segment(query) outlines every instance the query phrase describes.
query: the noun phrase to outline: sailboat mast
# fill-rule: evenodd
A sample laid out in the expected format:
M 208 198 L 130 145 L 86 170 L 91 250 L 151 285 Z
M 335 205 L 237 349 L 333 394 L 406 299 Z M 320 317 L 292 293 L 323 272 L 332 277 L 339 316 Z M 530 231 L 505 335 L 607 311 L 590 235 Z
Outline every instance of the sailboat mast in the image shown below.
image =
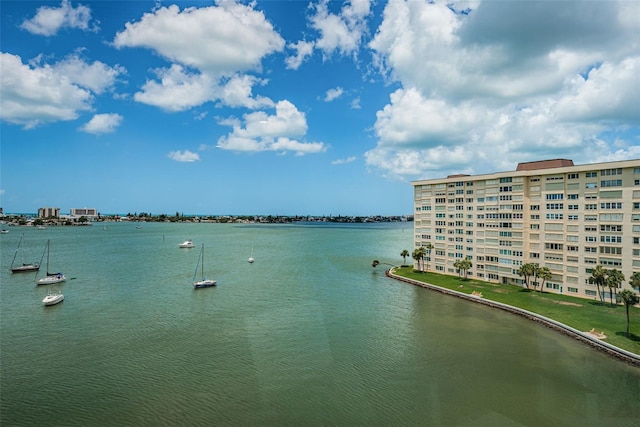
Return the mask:
M 202 278 L 204 281 L 204 242 L 202 245 L 202 256 L 201 273 Z
M 50 245 L 50 239 L 48 240 L 47 249 L 47 260 L 46 275 L 49 276 L 48 265 L 49 267 L 49 263 Z

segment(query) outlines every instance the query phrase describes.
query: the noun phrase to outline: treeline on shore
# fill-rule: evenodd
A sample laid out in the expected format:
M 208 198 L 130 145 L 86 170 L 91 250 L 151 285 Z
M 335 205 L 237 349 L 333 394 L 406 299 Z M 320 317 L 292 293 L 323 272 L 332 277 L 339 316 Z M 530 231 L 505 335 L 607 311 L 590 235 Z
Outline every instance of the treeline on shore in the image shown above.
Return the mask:
M 281 224 L 301 222 L 355 223 L 404 222 L 413 221 L 413 215 L 393 216 L 374 215 L 370 216 L 322 216 L 300 215 L 291 216 L 281 215 L 186 215 L 178 212 L 174 215 L 161 214 L 157 215 L 143 212 L 139 213 L 135 212 L 124 215 L 115 214 L 105 215 L 100 214 L 96 217 L 81 216 L 76 218 L 66 216 L 45 218 L 35 218 L 31 216 L 22 214 L 18 215 L 5 215 L 2 222 L 9 225 L 32 225 L 36 226 L 45 225 L 89 225 L 95 222 L 123 222 L 127 221 L 138 222 L 186 222 L 197 223 L 201 222 L 208 223 L 252 223 Z

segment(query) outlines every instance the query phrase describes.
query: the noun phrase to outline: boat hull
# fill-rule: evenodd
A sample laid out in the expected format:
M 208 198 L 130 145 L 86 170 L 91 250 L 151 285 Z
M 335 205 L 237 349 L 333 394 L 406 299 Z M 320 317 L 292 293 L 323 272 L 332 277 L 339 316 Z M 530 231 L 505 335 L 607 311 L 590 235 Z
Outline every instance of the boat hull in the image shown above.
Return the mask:
M 216 280 L 206 279 L 202 280 L 194 283 L 193 285 L 195 289 L 216 286 L 217 282 Z
M 56 305 L 64 300 L 64 295 L 62 294 L 51 294 L 46 296 L 43 300 L 43 304 L 46 306 Z
M 39 285 L 47 285 L 52 284 L 61 283 L 66 281 L 66 276 L 62 274 L 58 274 L 54 275 L 49 275 L 44 277 L 40 279 L 35 282 Z
M 12 273 L 30 272 L 39 270 L 39 265 L 37 264 L 23 264 L 23 265 L 11 268 Z

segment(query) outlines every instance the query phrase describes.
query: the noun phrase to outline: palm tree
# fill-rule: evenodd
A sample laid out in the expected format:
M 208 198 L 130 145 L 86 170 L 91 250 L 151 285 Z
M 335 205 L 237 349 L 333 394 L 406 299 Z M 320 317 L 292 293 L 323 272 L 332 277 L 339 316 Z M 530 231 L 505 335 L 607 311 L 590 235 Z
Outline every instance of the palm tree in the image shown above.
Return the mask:
M 629 321 L 629 307 L 634 305 L 640 302 L 640 298 L 632 291 L 628 289 L 624 289 L 619 293 L 619 297 L 625 305 L 626 309 L 626 335 L 628 338 L 630 334 Z
M 629 284 L 634 288 L 638 288 L 640 291 L 640 271 L 633 272 L 629 279 Z
M 462 266 L 461 265 L 462 261 L 460 260 L 456 260 L 453 265 L 456 270 L 457 270 L 459 277 L 461 277 L 462 270 Z
M 468 270 L 473 266 L 472 262 L 470 259 L 466 258 L 464 260 L 460 261 L 459 266 L 459 267 L 464 273 L 464 277 L 466 281 L 467 278 Z
M 609 288 L 610 294 L 610 303 L 612 306 L 612 291 L 620 287 L 622 282 L 625 281 L 625 277 L 622 272 L 616 269 L 606 271 L 608 272 L 606 283 Z
M 597 265 L 592 271 L 592 273 L 588 280 L 589 280 L 589 283 L 596 284 L 597 288 L 598 295 L 602 303 L 603 301 L 603 297 L 600 291 L 600 285 L 604 288 L 606 281 L 608 271 L 601 265 Z
M 531 283 L 534 290 L 537 288 L 538 283 L 537 281 L 538 277 L 538 273 L 540 268 L 539 264 L 535 263 L 532 263 L 532 272 L 531 277 L 532 275 Z
M 425 247 L 423 246 L 417 249 L 419 253 L 420 259 L 420 261 L 422 262 L 423 272 L 424 270 L 424 259 L 426 256 L 427 252 Z
M 409 250 L 405 249 L 401 252 L 400 256 L 404 257 L 403 258 L 403 264 L 407 265 L 406 264 L 406 257 L 410 256 Z
M 421 258 L 421 254 L 419 250 L 420 249 L 414 249 L 412 253 L 412 257 L 417 263 L 418 271 L 421 271 L 421 267 L 420 262 Z
M 522 277 L 524 277 L 524 282 L 527 289 L 529 289 L 529 277 L 533 275 L 535 271 L 535 265 L 530 263 L 526 263 L 521 266 L 518 270 L 518 275 Z
M 429 242 L 427 242 L 422 248 L 424 248 L 425 252 L 425 256 L 428 255 L 430 259 L 431 250 L 435 247 Z M 429 270 L 428 264 L 427 266 L 427 270 Z
M 540 267 L 538 268 L 537 269 L 536 274 L 538 278 L 542 279 L 542 281 L 540 285 L 540 291 L 538 292 L 542 293 L 543 291 L 544 283 L 552 277 L 552 273 L 548 267 Z

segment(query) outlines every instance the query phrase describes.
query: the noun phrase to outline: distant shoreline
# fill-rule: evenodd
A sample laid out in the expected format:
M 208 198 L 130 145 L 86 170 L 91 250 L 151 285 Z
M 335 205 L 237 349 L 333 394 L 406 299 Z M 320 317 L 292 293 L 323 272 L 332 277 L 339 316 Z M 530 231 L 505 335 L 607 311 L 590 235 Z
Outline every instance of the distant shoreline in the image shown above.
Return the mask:
M 183 223 L 239 223 L 262 224 L 314 223 L 378 223 L 401 222 L 413 222 L 413 215 L 396 215 L 388 216 L 382 215 L 360 216 L 327 216 L 297 215 L 293 216 L 279 215 L 186 215 L 177 213 L 172 216 L 164 214 L 157 215 L 130 213 L 123 215 L 99 215 L 95 217 L 60 215 L 60 218 L 37 218 L 37 214 L 10 213 L 2 215 L 2 223 L 8 225 L 37 226 L 42 225 L 59 226 L 90 225 L 98 222 L 140 222 Z

